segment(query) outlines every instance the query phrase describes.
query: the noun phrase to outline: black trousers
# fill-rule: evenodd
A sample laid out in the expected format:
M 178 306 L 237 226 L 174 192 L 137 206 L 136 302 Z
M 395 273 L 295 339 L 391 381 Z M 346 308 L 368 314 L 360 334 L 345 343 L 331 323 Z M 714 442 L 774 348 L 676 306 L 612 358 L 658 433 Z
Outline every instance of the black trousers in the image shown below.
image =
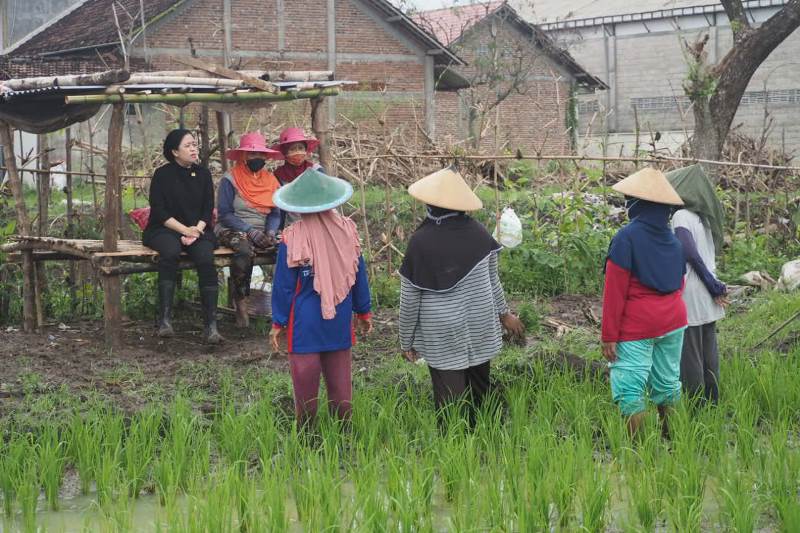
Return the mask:
M 680 368 L 680 376 L 684 391 L 688 396 L 698 398 L 701 403 L 708 402 L 715 404 L 719 401 L 719 371 L 720 367 L 715 322 L 698 326 L 691 326 L 685 329 Z
M 250 286 L 253 268 L 253 247 L 246 233 L 227 230 L 223 230 L 218 236 L 219 242 L 223 246 L 231 248 L 234 252 L 230 269 L 231 278 L 237 299 L 241 299 L 247 297 L 250 293 Z
M 218 283 L 213 253 L 215 246 L 214 241 L 204 238 L 197 239 L 193 244 L 187 247 L 182 244 L 178 233 L 168 229 L 163 229 L 155 232 L 144 240 L 145 245 L 157 251 L 159 255 L 157 266 L 160 280 L 177 281 L 178 263 L 181 252 L 185 251 L 195 265 L 198 275 L 200 288 L 217 287 Z
M 470 427 L 474 427 L 476 422 L 476 413 L 490 389 L 490 360 L 482 364 L 460 370 L 440 370 L 429 366 L 433 387 L 433 395 L 435 407 L 440 417 L 439 421 L 440 425 L 445 421 L 441 419 L 442 408 L 460 402 L 466 402 L 465 407 L 467 411 Z

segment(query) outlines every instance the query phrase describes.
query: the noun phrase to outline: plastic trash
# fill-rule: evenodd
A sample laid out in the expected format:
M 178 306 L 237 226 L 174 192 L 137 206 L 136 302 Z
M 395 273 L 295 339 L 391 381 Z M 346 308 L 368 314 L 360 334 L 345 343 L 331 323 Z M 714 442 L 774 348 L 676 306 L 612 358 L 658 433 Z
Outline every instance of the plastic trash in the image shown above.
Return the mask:
M 506 248 L 513 248 L 519 245 L 522 241 L 522 223 L 512 207 L 505 207 L 502 213 L 498 224 L 492 236 Z
M 800 287 L 800 259 L 786 262 L 782 267 L 780 277 L 777 284 L 777 289 L 785 291 L 793 291 Z

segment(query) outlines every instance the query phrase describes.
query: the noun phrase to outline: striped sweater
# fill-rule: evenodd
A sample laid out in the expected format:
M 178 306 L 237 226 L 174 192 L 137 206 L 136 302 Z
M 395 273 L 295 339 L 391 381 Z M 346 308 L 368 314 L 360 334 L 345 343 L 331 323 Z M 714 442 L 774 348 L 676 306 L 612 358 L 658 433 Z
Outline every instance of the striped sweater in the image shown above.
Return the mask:
M 441 370 L 460 370 L 482 364 L 496 356 L 502 348 L 502 328 L 498 317 L 508 311 L 498 272 L 497 252 L 492 252 L 476 265 L 474 269 L 455 286 L 447 291 L 433 291 L 417 287 L 401 275 L 400 321 L 399 325 L 401 349 L 407 351 L 413 348 L 431 367 Z

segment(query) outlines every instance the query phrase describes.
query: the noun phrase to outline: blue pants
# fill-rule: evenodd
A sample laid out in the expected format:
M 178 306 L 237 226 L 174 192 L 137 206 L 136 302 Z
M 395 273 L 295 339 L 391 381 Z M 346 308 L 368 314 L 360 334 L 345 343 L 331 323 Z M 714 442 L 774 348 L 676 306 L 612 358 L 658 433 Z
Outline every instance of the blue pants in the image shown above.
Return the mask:
M 616 352 L 617 360 L 609 366 L 613 402 L 617 403 L 623 415 L 630 416 L 646 410 L 645 393 L 647 393 L 652 401 L 659 406 L 674 405 L 680 398 L 681 387 L 680 378 L 680 366 L 684 332 L 684 327 L 659 337 L 634 341 L 618 342 Z

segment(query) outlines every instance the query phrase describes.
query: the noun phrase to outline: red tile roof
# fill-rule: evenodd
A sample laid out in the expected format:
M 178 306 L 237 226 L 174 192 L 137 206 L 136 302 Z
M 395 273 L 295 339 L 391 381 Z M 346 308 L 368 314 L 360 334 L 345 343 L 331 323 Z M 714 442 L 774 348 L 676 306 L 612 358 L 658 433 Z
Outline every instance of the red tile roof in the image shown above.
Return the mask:
M 449 45 L 475 24 L 489 15 L 505 4 L 504 0 L 480 3 L 421 12 L 412 16 L 415 22 L 433 34 L 442 44 Z

